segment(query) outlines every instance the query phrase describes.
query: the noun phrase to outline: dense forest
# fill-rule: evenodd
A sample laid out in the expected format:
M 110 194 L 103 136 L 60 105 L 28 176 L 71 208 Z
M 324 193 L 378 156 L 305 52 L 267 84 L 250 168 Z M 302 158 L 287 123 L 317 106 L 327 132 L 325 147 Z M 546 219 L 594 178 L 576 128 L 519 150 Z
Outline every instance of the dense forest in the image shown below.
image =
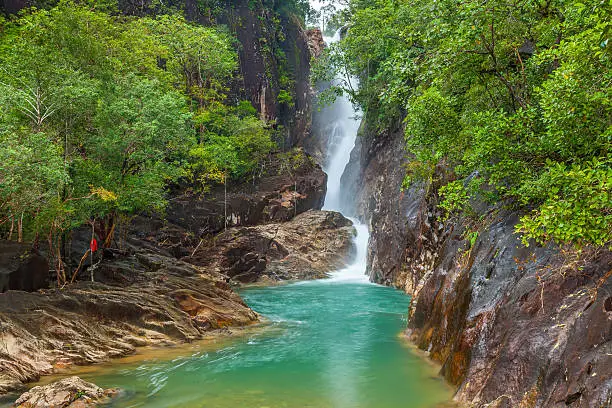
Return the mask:
M 0 406 L 70 406 L 99 403 L 117 406 L 186 407 L 209 406 L 360 407 L 450 406 L 450 400 L 477 407 L 607 407 L 612 405 L 612 51 L 612 0 L 0 0 Z M 129 362 L 82 371 L 87 381 L 66 375 L 76 368 L 133 354 Z M 62 376 L 30 389 L 15 400 L 24 387 L 54 373 Z M 159 347 L 186 344 L 166 353 Z M 424 351 L 417 356 L 407 342 Z M 424 355 L 441 366 L 420 361 Z
M 411 157 L 406 172 L 405 187 L 425 181 L 439 187 L 440 205 L 448 216 L 461 212 L 469 215 L 472 199 L 504 203 L 525 213 L 517 227 L 527 245 L 531 239 L 540 244 L 552 241 L 580 248 L 586 244 L 605 247 L 612 239 L 612 56 L 610 38 L 612 34 L 612 4 L 607 1 L 454 1 L 354 0 L 329 19 L 335 27 L 345 26 L 344 39 L 329 49 L 317 68 L 317 79 L 330 79 L 338 73 L 347 78 L 357 77 L 360 87 L 348 80 L 329 91 L 328 98 L 346 91 L 365 114 L 367 126 L 384 137 L 385 130 L 401 125 L 405 128 L 407 149 Z
M 215 23 L 215 13 L 223 13 L 223 2 L 202 2 L 200 13 L 208 18 L 207 26 L 186 21 L 183 9 L 151 3 L 149 8 L 128 13 L 119 10 L 114 2 L 84 2 L 62 1 L 58 4 L 43 4 L 0 19 L 0 237 L 32 243 L 48 252 L 58 273 L 58 281 L 66 280 L 61 257 L 61 245 L 66 233 L 78 226 L 90 224 L 105 245 L 109 245 L 116 226 L 136 214 L 156 212 L 161 215 L 167 203 L 169 187 L 181 183 L 200 190 L 253 176 L 259 162 L 275 149 L 277 126 L 261 119 L 251 103 L 241 99 L 238 51 L 240 46 L 229 26 Z M 300 1 L 265 5 L 272 15 L 289 14 L 305 19 L 309 3 Z M 292 95 L 282 88 L 278 99 L 291 105 Z
M 330 96 L 345 91 L 364 112 L 368 126 L 382 131 L 401 123 L 405 128 L 407 149 L 413 157 L 406 170 L 405 187 L 427 180 L 447 180 L 438 188 L 447 217 L 469 209 L 470 199 L 502 200 L 526 213 L 517 228 L 527 241 L 604 245 L 612 241 L 611 168 L 612 123 L 610 34 L 612 6 L 607 2 L 447 2 L 388 0 L 358 0 L 347 2 L 329 2 L 317 13 L 305 1 L 273 2 L 266 7 L 307 21 L 326 20 L 327 33 L 344 26 L 344 39 L 328 49 L 315 68 L 314 81 L 328 80 L 339 73 L 359 79 L 359 88 L 349 81 L 330 90 Z M 214 23 L 226 4 L 209 0 L 199 5 L 202 15 L 208 16 L 209 26 L 195 25 L 184 19 L 182 10 L 154 3 L 132 16 L 119 12 L 114 2 L 63 2 L 43 5 L 0 20 L 0 232 L 4 238 L 47 243 L 61 270 L 60 245 L 64 233 L 89 222 L 105 240 L 110 240 L 116 223 L 139 212 L 164 212 L 169 186 L 182 181 L 201 189 L 252 175 L 261 159 L 276 149 L 275 127 L 260 119 L 254 107 L 232 90 L 239 81 L 237 42 L 228 26 Z M 276 97 L 290 105 L 293 96 L 283 87 Z

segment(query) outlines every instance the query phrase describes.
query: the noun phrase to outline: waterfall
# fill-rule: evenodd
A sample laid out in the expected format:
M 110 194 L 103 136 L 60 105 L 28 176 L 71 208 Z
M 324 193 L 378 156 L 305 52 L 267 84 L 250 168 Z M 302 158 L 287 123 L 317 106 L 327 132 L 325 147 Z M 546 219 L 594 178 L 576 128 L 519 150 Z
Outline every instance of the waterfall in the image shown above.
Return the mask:
M 330 122 L 326 129 L 332 129 L 327 148 L 329 153 L 323 167 L 328 176 L 326 196 L 323 209 L 341 212 L 349 200 L 354 200 L 342 186 L 341 179 L 346 167 L 350 160 L 350 156 L 355 144 L 361 121 L 358 117 L 359 112 L 355 112 L 353 105 L 346 95 L 342 95 L 330 106 L 324 108 L 322 114 Z M 368 226 L 356 219 L 349 217 L 353 214 L 343 214 L 353 221 L 357 234 L 354 241 L 357 250 L 355 259 L 349 266 L 332 274 L 331 281 L 347 281 L 368 282 L 368 278 L 365 274 L 366 270 L 369 235 Z M 340 39 L 340 30 L 331 38 L 325 38 L 326 44 L 334 43 Z M 357 85 L 357 79 L 349 78 L 353 85 Z M 343 78 L 337 78 L 336 81 L 343 81 Z

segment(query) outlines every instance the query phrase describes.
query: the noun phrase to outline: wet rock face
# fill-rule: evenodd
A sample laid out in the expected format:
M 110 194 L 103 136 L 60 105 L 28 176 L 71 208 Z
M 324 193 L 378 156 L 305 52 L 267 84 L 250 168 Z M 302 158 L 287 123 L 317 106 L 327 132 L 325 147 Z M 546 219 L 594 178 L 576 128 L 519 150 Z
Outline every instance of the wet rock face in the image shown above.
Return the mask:
M 271 224 L 253 227 L 233 228 L 221 234 L 201 248 L 191 257 L 185 258 L 187 261 L 227 275 L 234 281 L 244 283 L 325 278 L 329 272 L 345 266 L 355 256 L 352 240 L 354 233 L 352 222 L 336 212 L 324 211 L 308 211 L 285 223 Z
M 78 377 L 74 376 L 43 386 L 38 386 L 33 388 L 19 397 L 15 403 L 16 408 L 86 408 L 98 406 L 102 404 L 108 403 L 110 398 L 116 393 L 116 390 L 104 390 L 94 384 L 86 382 Z
M 32 292 L 49 287 L 49 266 L 47 260 L 37 252 L 33 250 L 31 245 L 19 243 L 11 241 L 0 241 L 0 294 L 9 290 L 16 290 Z
M 414 188 L 400 193 L 403 166 L 408 160 L 403 149 L 403 133 L 398 131 L 373 137 L 366 131 L 359 140 L 343 179 L 358 199 L 353 212 L 369 222 L 371 233 L 368 266 L 372 278 L 378 282 L 401 287 L 413 295 L 407 334 L 420 348 L 429 352 L 430 357 L 442 364 L 441 374 L 457 388 L 456 399 L 474 406 L 505 407 L 607 407 L 612 405 L 612 265 L 612 254 L 606 250 L 585 249 L 581 256 L 561 251 L 557 248 L 524 247 L 514 232 L 518 214 L 479 202 L 473 202 L 479 221 L 462 218 L 442 223 L 437 204 L 436 188 Z
M 227 194 L 227 227 L 250 226 L 267 223 L 288 221 L 297 215 L 311 209 L 320 209 L 323 205 L 326 191 L 327 175 L 308 157 L 298 167 L 289 171 L 285 169 L 279 159 L 273 157 L 264 167 L 265 174 L 254 183 L 249 181 L 229 187 Z M 168 221 L 187 229 L 197 236 L 220 233 L 225 227 L 225 193 L 222 186 L 204 195 L 184 194 L 171 200 L 171 205 L 168 211 Z
M 228 25 L 240 43 L 239 52 L 240 78 L 231 85 L 233 97 L 237 99 L 249 100 L 256 109 L 262 119 L 283 126 L 284 132 L 279 143 L 283 149 L 299 146 L 310 133 L 312 105 L 312 90 L 310 84 L 310 63 L 311 55 L 306 32 L 297 17 L 283 13 L 276 14 L 272 9 L 276 5 L 252 0 L 224 0 L 223 10 L 216 18 L 217 23 Z M 207 24 L 207 17 L 199 14 L 197 1 L 187 0 L 186 7 L 193 3 L 192 12 L 187 14 L 190 19 Z M 282 89 L 292 95 L 292 104 L 279 100 L 279 94 Z M 291 78 L 291 84 L 282 83 L 283 75 Z M 277 56 L 282 52 L 285 57 Z
M 579 258 L 562 255 L 554 248 L 525 248 L 514 233 L 514 226 L 519 218 L 514 214 L 501 212 L 491 218 L 487 225 L 479 230 L 479 235 L 473 246 L 465 239 L 465 220 L 449 224 L 434 267 L 415 296 L 408 332 L 418 346 L 429 351 L 431 356 L 443 364 L 442 374 L 458 388 L 456 399 L 479 406 L 494 402 L 496 407 L 534 406 L 541 407 L 563 406 L 592 407 L 608 406 L 612 400 L 612 358 L 610 354 L 612 343 L 612 318 L 605 304 L 611 289 L 612 252 L 589 250 Z
M 425 205 L 423 188 L 413 188 L 405 192 L 400 192 L 405 173 L 407 158 L 403 133 L 400 128 L 385 134 L 376 135 L 362 125 L 361 135 L 357 139 L 355 148 L 352 153 L 350 162 L 342 177 L 342 182 L 347 188 L 347 194 L 357 197 L 353 207 L 343 209 L 345 213 L 354 215 L 369 224 L 370 232 L 369 253 L 367 267 L 367 272 L 375 282 L 396 286 L 411 292 L 411 279 L 405 279 L 408 275 L 405 259 L 415 255 L 411 253 L 427 244 L 417 225 L 421 224 L 427 216 L 427 212 L 422 210 Z

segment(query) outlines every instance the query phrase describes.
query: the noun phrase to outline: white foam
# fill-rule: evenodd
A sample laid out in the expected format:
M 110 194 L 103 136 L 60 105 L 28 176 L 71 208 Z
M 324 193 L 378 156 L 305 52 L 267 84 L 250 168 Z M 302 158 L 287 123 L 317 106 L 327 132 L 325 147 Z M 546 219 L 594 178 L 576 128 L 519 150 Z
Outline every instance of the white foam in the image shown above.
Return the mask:
M 341 212 L 345 208 L 354 207 L 345 201 L 353 197 L 342 189 L 342 176 L 350 160 L 351 153 L 354 148 L 361 121 L 350 100 L 346 95 L 339 96 L 332 106 L 327 108 L 327 112 L 333 112 L 333 117 L 330 118 L 331 124 L 331 133 L 328 144 L 329 156 L 325 164 L 324 169 L 328 176 L 326 196 L 323 209 Z M 354 241 L 356 248 L 356 256 L 353 262 L 345 268 L 332 273 L 327 282 L 348 282 L 369 283 L 369 278 L 365 274 L 366 270 L 369 233 L 368 226 L 361 223 L 356 219 L 351 219 L 357 232 Z M 326 42 L 333 43 L 340 40 L 340 30 L 338 30 L 333 38 L 325 38 Z M 357 85 L 357 78 L 347 78 L 353 85 Z M 339 77 L 335 81 L 345 81 L 345 78 Z
M 359 221 L 355 219 L 351 219 L 357 232 L 354 242 L 356 247 L 356 256 L 353 262 L 345 268 L 330 274 L 332 276 L 326 281 L 331 282 L 342 282 L 365 283 L 369 283 L 369 277 L 365 274 L 366 270 L 367 257 L 369 234 L 368 227 L 364 224 L 359 223 Z

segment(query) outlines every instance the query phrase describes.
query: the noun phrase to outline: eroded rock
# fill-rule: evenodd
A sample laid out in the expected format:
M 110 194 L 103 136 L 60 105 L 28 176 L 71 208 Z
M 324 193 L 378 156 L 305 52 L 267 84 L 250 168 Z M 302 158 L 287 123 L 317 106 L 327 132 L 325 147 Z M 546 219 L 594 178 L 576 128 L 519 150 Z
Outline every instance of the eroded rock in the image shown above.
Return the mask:
M 168 345 L 196 340 L 210 330 L 250 324 L 257 321 L 258 317 L 227 284 L 224 276 L 149 250 L 141 250 L 136 253 L 117 255 L 104 261 L 96 272 L 97 283 L 79 282 L 66 290 L 49 290 L 42 293 L 31 293 L 12 291 L 0 296 L 0 394 L 20 388 L 25 383 L 38 380 L 41 375 L 53 373 L 58 369 L 76 365 L 92 364 L 133 353 L 137 347 L 147 345 Z
M 429 351 L 432 357 L 443 364 L 442 373 L 449 381 L 458 386 L 457 399 L 477 406 L 514 407 L 519 406 L 542 407 L 566 406 L 579 407 L 606 407 L 612 400 L 612 321 L 604 303 L 611 288 L 612 253 L 606 250 L 592 251 L 586 248 L 580 257 L 569 257 L 554 248 L 525 248 L 513 230 L 518 218 L 514 213 L 500 212 L 492 215 L 486 226 L 481 228 L 473 246 L 465 237 L 466 221 L 460 220 L 448 226 L 432 271 L 423 281 L 422 287 L 416 294 L 409 326 L 409 333 L 418 346 Z
M 19 397 L 15 403 L 15 407 L 20 408 L 86 408 L 95 407 L 108 401 L 116 392 L 116 390 L 104 390 L 94 384 L 85 381 L 78 377 L 72 376 L 47 385 L 34 387 Z
M 289 222 L 263 225 L 254 227 L 233 228 L 221 234 L 197 251 L 194 256 L 184 259 L 190 262 L 227 275 L 234 280 L 243 283 L 252 283 L 265 279 L 274 281 L 304 279 L 314 279 L 326 277 L 328 272 L 345 266 L 354 254 L 352 239 L 354 235 L 353 223 L 337 212 L 312 210 L 299 215 Z

